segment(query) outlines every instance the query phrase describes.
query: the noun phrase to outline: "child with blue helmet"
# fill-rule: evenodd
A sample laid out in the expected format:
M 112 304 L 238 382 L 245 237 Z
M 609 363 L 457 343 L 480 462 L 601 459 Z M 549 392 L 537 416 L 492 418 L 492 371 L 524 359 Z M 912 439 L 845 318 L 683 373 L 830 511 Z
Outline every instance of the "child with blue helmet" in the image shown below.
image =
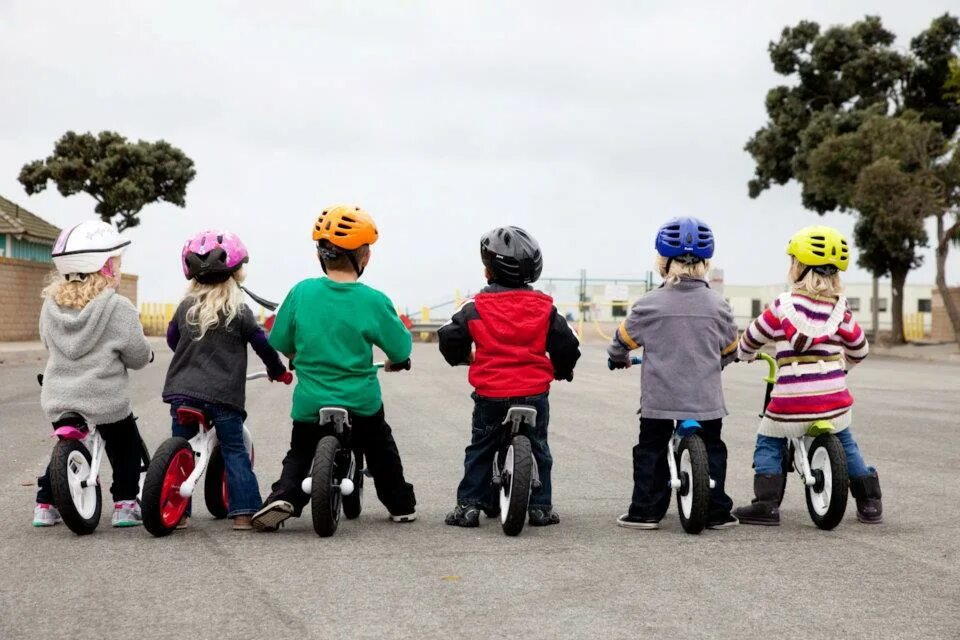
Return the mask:
M 705 222 L 691 216 L 670 219 L 658 229 L 655 245 L 658 254 L 656 265 L 664 283 L 638 300 L 608 347 L 608 354 L 614 368 L 630 367 L 630 351 L 643 348 L 639 442 L 633 449 L 634 487 L 630 510 L 618 518 L 618 526 L 639 529 L 658 529 L 670 503 L 668 445 L 677 421 L 696 420 L 703 426 L 699 433 L 707 449 L 710 477 L 716 482 L 710 493 L 707 528 L 716 529 L 737 525 L 737 519 L 731 515 L 732 501 L 724 491 L 727 451 L 721 438 L 722 418 L 727 415 L 721 382 L 721 367 L 735 359 L 738 334 L 731 309 L 719 293 L 710 289 L 707 279 L 714 250 L 714 234 Z

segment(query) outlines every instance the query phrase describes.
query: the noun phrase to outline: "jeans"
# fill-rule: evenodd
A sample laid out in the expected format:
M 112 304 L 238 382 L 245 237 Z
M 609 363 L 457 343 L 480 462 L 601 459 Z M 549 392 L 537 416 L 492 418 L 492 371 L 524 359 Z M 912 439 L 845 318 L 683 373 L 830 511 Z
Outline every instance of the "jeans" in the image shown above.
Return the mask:
M 783 455 L 786 445 L 786 439 L 767 436 L 758 434 L 754 456 L 754 466 L 756 474 L 783 474 Z M 875 469 L 866 465 L 851 431 L 849 427 L 835 434 L 843 447 L 846 457 L 848 474 L 850 478 L 859 478 L 873 473 Z
M 465 448 L 464 476 L 457 489 L 457 500 L 459 504 L 478 506 L 489 509 L 500 503 L 492 484 L 492 467 L 494 457 L 502 442 L 505 427 L 501 425 L 509 408 L 516 405 L 529 405 L 537 410 L 536 428 L 529 433 L 533 457 L 536 462 L 541 486 L 532 490 L 528 509 L 538 509 L 548 511 L 552 510 L 552 490 L 551 475 L 553 460 L 548 446 L 549 402 L 547 393 L 534 396 L 499 399 L 486 398 L 473 393 L 475 404 L 473 413 L 471 443 Z
M 629 516 L 654 521 L 661 520 L 669 507 L 672 491 L 669 485 L 668 444 L 675 427 L 675 420 L 641 418 L 638 444 L 633 447 L 634 487 Z M 703 441 L 707 452 L 710 477 L 715 481 L 715 486 L 710 492 L 708 521 L 713 522 L 721 521 L 729 515 L 733 505 L 732 499 L 725 493 L 725 481 L 727 458 L 727 449 L 721 438 L 722 419 L 702 421 L 698 434 Z
M 261 497 L 256 477 L 243 440 L 243 430 L 244 412 L 227 406 L 194 399 L 175 401 L 171 403 L 172 429 L 173 436 L 189 439 L 198 434 L 199 424 L 182 425 L 178 420 L 176 413 L 177 408 L 184 405 L 201 409 L 212 423 L 215 429 L 227 476 L 228 506 L 228 517 L 253 514 L 260 508 Z M 185 515 L 190 515 L 189 508 Z
M 137 499 L 139 491 L 139 482 L 141 467 L 142 441 L 136 423 L 136 419 L 132 414 L 120 421 L 96 426 L 97 430 L 104 441 L 105 453 L 114 472 L 110 489 L 114 502 Z M 53 504 L 53 496 L 50 486 L 50 468 L 49 463 L 44 475 L 38 478 L 38 491 L 36 497 L 37 503 Z
M 384 409 L 381 405 L 380 411 L 371 416 L 361 416 L 350 413 L 350 447 L 362 453 L 368 470 L 373 477 L 377 496 L 392 515 L 406 515 L 415 512 L 416 499 L 413 486 L 405 480 L 401 458 L 391 429 L 384 419 Z M 320 439 L 331 432 L 314 422 L 295 422 L 293 424 L 290 448 L 283 461 L 281 476 L 272 486 L 272 491 L 263 506 L 279 499 L 289 502 L 294 506 L 294 516 L 299 516 L 311 497 L 302 491 L 301 482 L 311 473 L 313 459 Z

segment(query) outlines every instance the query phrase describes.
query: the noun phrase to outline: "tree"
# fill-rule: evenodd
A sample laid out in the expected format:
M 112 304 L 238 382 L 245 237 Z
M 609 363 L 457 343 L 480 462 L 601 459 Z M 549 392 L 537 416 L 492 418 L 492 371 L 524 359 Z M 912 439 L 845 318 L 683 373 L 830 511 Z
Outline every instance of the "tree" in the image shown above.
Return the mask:
M 883 27 L 880 18 L 869 16 L 853 25 L 832 27 L 822 32 L 816 23 L 805 21 L 783 30 L 779 41 L 770 43 L 769 54 L 776 72 L 797 79 L 794 86 L 775 86 L 765 98 L 769 121 L 744 146 L 756 162 L 755 176 L 749 183 L 749 195 L 755 198 L 773 185 L 795 180 L 801 185 L 803 206 L 821 214 L 837 209 L 859 212 L 856 236 L 858 246 L 867 253 L 860 262 L 875 274 L 900 273 L 904 265 L 919 265 L 918 251 L 926 242 L 926 235 L 916 218 L 935 198 L 933 193 L 923 193 L 923 207 L 917 206 L 919 190 L 934 188 L 930 176 L 937 159 L 921 152 L 925 174 L 905 161 L 906 149 L 892 140 L 883 141 L 875 137 L 904 135 L 907 121 L 898 121 L 908 109 L 916 113 L 908 117 L 915 134 L 920 123 L 930 122 L 942 140 L 952 136 L 960 123 L 960 107 L 945 94 L 943 87 L 950 73 L 951 52 L 960 38 L 960 21 L 945 14 L 912 41 L 910 55 L 893 49 L 894 35 Z M 909 181 L 912 197 L 885 204 L 868 192 L 869 188 L 885 194 Z M 894 338 L 902 340 L 902 296 L 894 294 Z M 869 122 L 873 123 L 869 137 L 849 138 Z M 888 152 L 891 162 L 876 164 Z M 904 220 L 892 221 L 891 216 L 906 216 Z
M 120 232 L 140 224 L 139 214 L 143 207 L 154 202 L 165 201 L 181 207 L 185 206 L 186 187 L 195 176 L 194 162 L 179 149 L 162 140 L 153 143 L 141 140 L 134 144 L 115 132 L 104 131 L 95 136 L 91 133 L 78 134 L 69 130 L 55 143 L 53 153 L 44 160 L 37 160 L 24 165 L 19 175 L 19 180 L 29 196 L 44 191 L 49 181 L 54 183 L 62 196 L 70 196 L 83 191 L 98 201 L 95 210 L 106 223 L 114 222 Z

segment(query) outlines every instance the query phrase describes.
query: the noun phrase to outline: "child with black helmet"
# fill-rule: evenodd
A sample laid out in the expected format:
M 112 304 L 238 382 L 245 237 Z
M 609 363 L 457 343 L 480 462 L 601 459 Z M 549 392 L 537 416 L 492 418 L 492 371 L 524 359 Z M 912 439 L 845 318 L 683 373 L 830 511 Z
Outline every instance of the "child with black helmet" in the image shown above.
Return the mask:
M 530 494 L 529 523 L 534 526 L 556 525 L 560 518 L 553 508 L 551 478 L 552 459 L 547 441 L 549 414 L 548 394 L 552 380 L 572 380 L 574 367 L 580 355 L 578 339 L 554 306 L 551 297 L 529 287 L 541 276 L 542 254 L 537 241 L 522 228 L 509 226 L 493 229 L 481 238 L 480 253 L 488 285 L 472 299 L 466 301 L 439 333 L 440 351 L 451 366 L 470 364 L 469 380 L 475 389 L 472 438 L 465 451 L 464 476 L 457 490 L 457 505 L 446 517 L 445 524 L 464 527 L 478 527 L 480 509 L 493 518 L 500 511 L 491 486 L 492 462 L 499 442 L 497 433 L 510 407 L 519 404 L 533 406 L 537 411 L 537 425 L 530 442 L 542 484 Z
M 641 379 L 640 434 L 633 451 L 634 491 L 629 511 L 618 518 L 618 526 L 637 529 L 657 529 L 669 505 L 670 493 L 668 482 L 668 444 L 678 420 L 696 420 L 702 424 L 700 434 L 707 449 L 710 476 L 716 483 L 711 490 L 707 527 L 715 529 L 737 525 L 737 520 L 731 515 L 732 501 L 724 491 L 727 451 L 721 438 L 722 418 L 727 415 L 721 382 L 721 367 L 736 358 L 737 330 L 730 307 L 718 293 L 710 289 L 707 278 L 714 249 L 714 236 L 709 226 L 698 218 L 682 217 L 669 220 L 658 229 L 655 244 L 658 255 L 656 265 L 664 283 L 638 300 L 608 347 L 608 354 L 614 368 L 630 367 L 629 351 L 643 347 L 644 358 Z

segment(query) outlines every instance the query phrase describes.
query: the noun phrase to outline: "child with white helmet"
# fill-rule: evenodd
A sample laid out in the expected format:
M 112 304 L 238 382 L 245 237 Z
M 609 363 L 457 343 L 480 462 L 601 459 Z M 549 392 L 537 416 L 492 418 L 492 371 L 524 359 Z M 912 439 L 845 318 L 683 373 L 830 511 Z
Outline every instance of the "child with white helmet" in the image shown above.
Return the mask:
M 52 255 L 57 271 L 43 292 L 44 301 L 40 318 L 40 337 L 49 355 L 43 378 L 41 406 L 52 423 L 66 412 L 77 412 L 97 428 L 105 443 L 105 449 L 113 471 L 111 491 L 115 505 L 112 524 L 117 527 L 137 526 L 142 522 L 137 502 L 142 444 L 129 399 L 128 369 L 142 369 L 152 358 L 151 348 L 144 335 L 138 312 L 131 302 L 117 293 L 121 271 L 121 257 L 129 243 L 110 225 L 100 221 L 86 221 L 63 231 L 54 245 Z M 48 470 L 38 481 L 34 526 L 52 526 L 61 520 L 52 502 Z
M 181 424 L 176 409 L 185 405 L 204 411 L 214 425 L 225 466 L 229 499 L 228 517 L 232 519 L 234 530 L 249 530 L 251 517 L 260 507 L 261 495 L 244 442 L 243 431 L 247 361 L 247 344 L 251 346 L 264 363 L 271 380 L 292 383 L 292 375 L 283 365 L 277 352 L 268 344 L 266 334 L 258 324 L 253 312 L 244 302 L 242 285 L 249 256 L 246 247 L 234 233 L 210 230 L 199 233 L 187 240 L 181 252 L 181 267 L 190 284 L 188 291 L 169 324 L 167 332 L 167 344 L 175 352 L 164 381 L 163 400 L 171 405 L 172 433 L 175 437 L 192 438 L 199 430 L 197 423 Z M 184 515 L 178 528 L 185 527 L 188 515 Z
M 824 225 L 801 229 L 790 240 L 786 253 L 791 257 L 788 275 L 791 291 L 780 295 L 745 331 L 739 342 L 739 360 L 752 361 L 763 344 L 775 342 L 779 371 L 758 433 L 754 458 L 754 488 L 756 496 L 752 504 L 735 510 L 735 514 L 744 524 L 779 525 L 779 506 L 784 481 L 783 456 L 786 437 L 802 436 L 813 421 L 831 421 L 845 452 L 851 491 L 857 503 L 857 517 L 862 522 L 872 524 L 882 522 L 881 490 L 876 470 L 866 465 L 851 432 L 853 398 L 847 388 L 845 372 L 864 359 L 869 349 L 865 334 L 853 317 L 843 291 L 839 273 L 847 269 L 850 254 L 847 241 L 839 231 Z

